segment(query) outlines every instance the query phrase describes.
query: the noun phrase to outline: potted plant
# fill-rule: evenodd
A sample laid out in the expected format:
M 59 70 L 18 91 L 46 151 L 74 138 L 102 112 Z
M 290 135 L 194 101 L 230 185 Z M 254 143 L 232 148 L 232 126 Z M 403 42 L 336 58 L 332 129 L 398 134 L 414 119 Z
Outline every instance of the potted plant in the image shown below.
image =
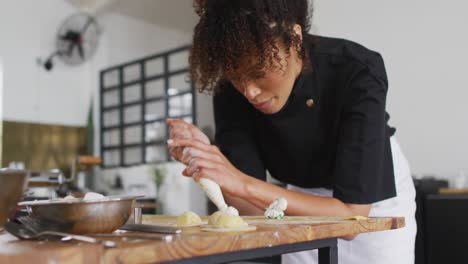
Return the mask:
M 164 183 L 167 171 L 166 168 L 160 165 L 161 166 L 155 166 L 153 169 L 153 179 L 155 184 L 156 190 L 156 202 L 158 203 L 158 207 L 156 208 L 156 212 L 157 214 L 161 214 L 163 210 L 162 211 L 163 206 L 161 190 L 161 187 Z

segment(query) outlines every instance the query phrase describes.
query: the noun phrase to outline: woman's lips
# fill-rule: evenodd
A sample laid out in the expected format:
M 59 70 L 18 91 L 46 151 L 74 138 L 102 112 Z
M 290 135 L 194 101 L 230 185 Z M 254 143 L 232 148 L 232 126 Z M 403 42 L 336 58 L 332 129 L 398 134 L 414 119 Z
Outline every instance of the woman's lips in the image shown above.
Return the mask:
M 259 110 L 263 110 L 269 107 L 272 101 L 272 98 L 270 98 L 270 99 L 258 104 L 254 104 L 254 107 Z

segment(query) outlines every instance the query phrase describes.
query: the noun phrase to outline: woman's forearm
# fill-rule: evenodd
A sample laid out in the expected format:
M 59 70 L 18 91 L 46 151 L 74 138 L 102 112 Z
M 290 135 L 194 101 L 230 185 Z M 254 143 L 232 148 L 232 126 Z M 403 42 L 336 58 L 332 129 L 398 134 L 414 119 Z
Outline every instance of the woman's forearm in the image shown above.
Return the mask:
M 287 215 L 327 216 L 348 216 L 359 215 L 368 216 L 370 205 L 362 205 L 348 204 L 344 203 L 338 199 L 331 197 L 324 197 L 288 190 L 283 188 L 257 179 L 249 176 L 245 176 L 245 192 L 242 193 L 240 198 L 247 201 L 260 209 L 266 208 L 275 198 L 282 197 L 286 198 L 288 202 L 288 207 L 286 211 Z
M 256 215 L 263 215 L 263 210 L 258 208 L 252 204 L 245 200 L 235 196 L 227 194 L 224 194 L 224 197 L 228 205 L 233 206 L 239 211 L 240 215 L 251 215 L 249 216 Z
M 196 182 L 202 177 L 210 179 L 219 184 L 225 195 L 235 196 L 252 204 L 262 211 L 278 197 L 283 197 L 287 199 L 288 203 L 286 214 L 291 215 L 331 216 L 346 216 L 359 215 L 368 216 L 371 205 L 353 204 L 347 204 L 333 197 L 324 197 L 288 190 L 280 187 L 257 179 L 243 173 L 232 165 L 217 147 L 193 140 L 183 139 L 172 139 L 168 141 L 169 147 L 187 147 L 196 149 L 199 155 L 190 157 L 189 165 L 184 171 L 184 175 L 193 177 Z

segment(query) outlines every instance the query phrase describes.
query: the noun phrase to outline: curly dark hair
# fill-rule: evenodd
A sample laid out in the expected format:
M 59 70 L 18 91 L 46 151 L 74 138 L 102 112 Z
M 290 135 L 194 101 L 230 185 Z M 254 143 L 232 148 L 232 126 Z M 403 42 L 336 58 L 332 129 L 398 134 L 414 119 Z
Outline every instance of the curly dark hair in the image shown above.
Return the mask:
M 199 88 L 200 92 L 216 92 L 222 82 L 226 80 L 243 82 L 248 80 L 262 78 L 266 69 L 277 67 L 281 68 L 279 53 L 279 45 L 285 48 L 286 55 L 290 57 L 290 49 L 295 47 L 300 59 L 304 60 L 306 53 L 303 48 L 303 42 L 309 37 L 308 33 L 310 26 L 312 6 L 309 11 L 308 0 L 194 0 L 194 8 L 200 19 L 194 30 L 193 43 L 189 57 L 191 79 Z M 301 26 L 303 39 L 293 31 L 295 23 Z

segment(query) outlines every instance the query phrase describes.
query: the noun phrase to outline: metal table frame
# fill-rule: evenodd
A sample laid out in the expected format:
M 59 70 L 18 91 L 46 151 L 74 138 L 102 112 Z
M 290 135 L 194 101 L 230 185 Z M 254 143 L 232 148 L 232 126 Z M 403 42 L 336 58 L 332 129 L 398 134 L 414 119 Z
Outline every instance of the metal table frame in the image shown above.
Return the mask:
M 251 259 L 278 255 L 295 252 L 318 249 L 319 260 L 319 264 L 338 264 L 338 257 L 337 238 L 330 238 L 318 240 L 308 241 L 291 244 L 261 248 L 216 254 L 205 256 L 199 256 L 191 258 L 165 262 L 162 263 L 167 264 L 207 264 L 222 263 L 234 261 L 242 261 Z

